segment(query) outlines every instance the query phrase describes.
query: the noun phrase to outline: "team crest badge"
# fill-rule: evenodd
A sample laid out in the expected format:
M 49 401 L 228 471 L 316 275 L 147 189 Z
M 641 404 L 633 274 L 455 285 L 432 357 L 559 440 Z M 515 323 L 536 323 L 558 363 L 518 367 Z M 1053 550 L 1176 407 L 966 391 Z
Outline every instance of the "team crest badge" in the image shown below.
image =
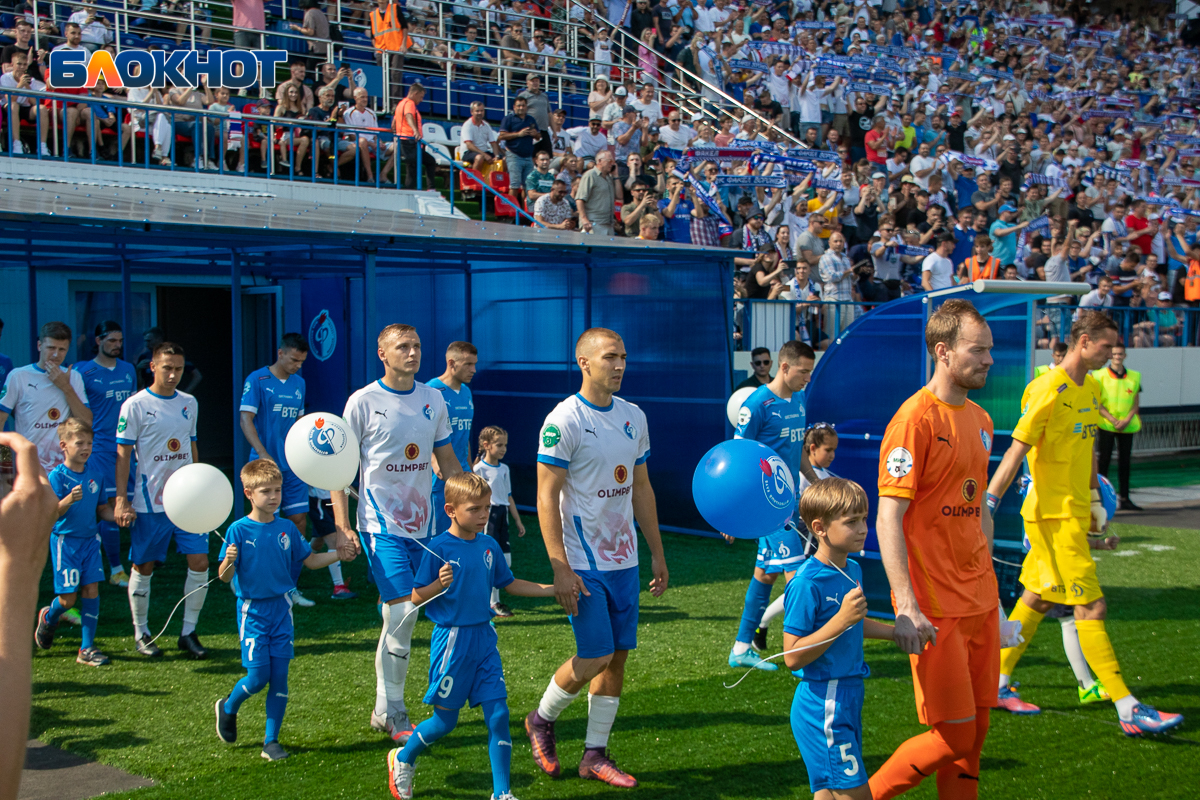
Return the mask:
M 322 309 L 310 324 L 308 335 L 308 341 L 311 354 L 319 361 L 325 361 L 331 357 L 336 347 L 337 341 L 337 329 L 327 309 Z
M 290 538 L 285 530 L 279 533 L 278 539 L 281 549 L 285 551 L 289 550 L 291 545 Z
M 485 550 L 483 558 L 486 568 L 490 570 L 493 564 L 493 556 L 492 552 L 489 547 L 489 549 Z
M 431 405 L 427 404 L 423 407 L 423 413 L 425 418 L 431 420 L 433 415 L 433 410 Z
M 764 459 L 760 459 L 760 466 L 763 473 L 762 484 L 765 496 L 769 503 L 776 508 L 781 509 L 786 508 L 793 504 L 795 497 L 795 488 L 789 467 L 777 454 Z
M 617 466 L 614 470 L 614 477 L 618 484 L 624 484 L 628 478 L 628 471 L 625 465 L 622 464 Z
M 181 448 L 181 444 L 179 440 L 175 438 L 172 438 L 168 441 L 167 446 L 168 450 L 172 453 L 178 452 Z
M 969 478 L 964 481 L 962 485 L 961 492 L 964 499 L 967 503 L 974 502 L 977 496 L 978 484 L 976 480 Z
M 52 421 L 57 421 L 62 417 L 60 410 L 56 408 L 50 408 L 47 413 L 48 418 Z
M 898 478 L 903 477 L 910 473 L 913 466 L 913 459 L 910 451 L 903 447 L 895 447 L 888 455 L 885 461 L 885 469 L 888 474 L 894 478 Z
M 637 433 L 637 428 L 630 421 L 626 421 L 623 428 L 625 434 L 630 440 L 636 439 Z
M 404 454 L 409 461 L 416 459 L 420 452 L 419 446 L 415 443 L 410 443 L 405 447 Z
M 251 388 L 250 381 L 245 381 L 243 389 L 243 395 L 249 394 Z
M 189 419 L 188 412 L 188 406 L 184 405 L 181 412 L 184 419 Z
M 308 443 L 311 449 L 319 455 L 332 456 L 341 452 L 345 447 L 348 441 L 347 433 L 340 424 L 326 418 L 318 417 L 308 436 Z
M 750 421 L 752 416 L 751 411 L 748 407 L 744 406 L 740 408 L 738 415 L 738 426 L 741 427 L 746 426 Z
M 981 428 L 980 433 L 981 440 L 985 450 L 990 454 L 992 447 L 992 437 L 985 429 Z
M 557 445 L 561 440 L 561 430 L 555 425 L 552 424 L 545 427 L 542 432 L 542 444 L 544 447 L 551 448 Z
M 99 487 L 96 481 L 94 479 L 88 481 L 88 490 L 90 494 L 95 494 L 99 491 Z

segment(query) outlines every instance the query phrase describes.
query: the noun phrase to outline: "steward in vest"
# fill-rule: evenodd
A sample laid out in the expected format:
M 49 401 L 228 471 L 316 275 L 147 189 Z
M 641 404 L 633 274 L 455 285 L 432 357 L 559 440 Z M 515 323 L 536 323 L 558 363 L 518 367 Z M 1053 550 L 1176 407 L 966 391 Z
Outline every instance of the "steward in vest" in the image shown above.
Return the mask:
M 1102 393 L 1099 399 L 1101 419 L 1097 433 L 1099 457 L 1098 470 L 1100 475 L 1105 475 L 1111 462 L 1113 446 L 1117 445 L 1120 509 L 1140 510 L 1129 498 L 1129 477 L 1133 436 L 1142 428 L 1139 415 L 1140 373 L 1124 367 L 1126 352 L 1124 345 L 1118 344 L 1113 348 L 1110 365 L 1091 374 L 1101 386 Z

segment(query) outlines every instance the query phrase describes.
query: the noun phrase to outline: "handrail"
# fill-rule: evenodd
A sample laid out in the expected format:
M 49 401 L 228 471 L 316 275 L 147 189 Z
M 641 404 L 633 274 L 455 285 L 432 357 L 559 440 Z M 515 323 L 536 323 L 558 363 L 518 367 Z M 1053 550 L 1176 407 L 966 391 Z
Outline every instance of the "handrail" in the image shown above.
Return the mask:
M 679 74 L 683 74 L 700 86 L 708 88 L 729 103 L 739 108 L 764 125 L 766 130 L 775 130 L 796 146 L 804 147 L 804 143 L 784 128 L 776 125 L 751 108 L 729 95 L 721 88 L 713 85 L 664 54 L 652 49 L 656 56 L 670 65 Z M 613 32 L 610 40 L 617 44 L 616 33 L 620 33 L 622 39 L 633 39 L 632 34 L 620 26 L 614 25 L 605 17 L 593 14 L 598 23 L 608 26 Z M 715 110 L 732 118 L 732 114 L 726 109 L 716 104 Z M 640 43 L 634 40 L 634 46 L 632 63 L 638 64 L 636 48 Z M 623 41 L 618 45 L 623 53 L 630 54 L 630 48 Z M 706 111 L 703 101 L 697 101 L 696 111 Z M 567 5 L 578 4 L 578 0 L 567 0 Z M 700 35 L 695 31 L 692 36 Z
M 1166 311 L 1183 316 L 1179 319 L 1180 331 L 1172 347 L 1190 347 L 1200 345 L 1197 335 L 1200 330 L 1200 308 L 1183 307 L 1133 306 L 1110 306 L 1106 307 L 1084 307 L 1107 314 L 1118 324 L 1121 340 L 1131 347 L 1138 347 L 1138 325 L 1148 323 L 1149 348 L 1161 347 L 1160 339 L 1162 334 L 1157 315 L 1149 312 Z M 1039 321 L 1044 314 L 1053 327 L 1057 321 L 1060 331 L 1068 331 L 1075 314 L 1082 308 L 1072 304 L 1057 304 L 1040 301 L 1035 304 Z M 1166 332 L 1174 337 L 1174 332 Z
M 471 180 L 478 184 L 485 192 L 490 193 L 498 200 L 502 201 L 514 210 L 516 215 L 527 219 L 538 228 L 545 229 L 545 225 L 539 221 L 528 212 L 514 203 L 509 197 L 497 191 L 494 187 L 490 186 L 482 175 L 476 171 L 458 164 L 455 160 L 450 159 L 450 202 L 452 209 L 456 208 L 454 203 L 455 181 L 455 170 L 471 175 Z M 486 222 L 486 202 L 481 201 L 481 220 Z

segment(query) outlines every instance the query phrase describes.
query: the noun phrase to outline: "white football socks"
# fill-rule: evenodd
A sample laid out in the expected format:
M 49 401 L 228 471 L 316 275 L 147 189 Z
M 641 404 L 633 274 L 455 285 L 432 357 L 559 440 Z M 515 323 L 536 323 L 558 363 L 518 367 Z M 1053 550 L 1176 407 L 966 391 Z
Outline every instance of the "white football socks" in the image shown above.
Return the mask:
M 751 647 L 750 643 L 735 641 L 734 645 L 732 649 L 732 654 L 735 656 L 741 655 L 749 651 Z
M 578 692 L 570 694 L 558 686 L 553 676 L 539 704 L 538 713 L 541 718 L 549 722 L 555 721 L 559 716 L 578 696 Z
M 783 613 L 784 609 L 784 595 L 782 592 L 765 610 L 761 619 L 759 627 L 766 628 L 777 617 Z
M 1061 624 L 1064 650 L 1078 683 L 1080 687 L 1086 688 L 1092 685 L 1094 679 L 1082 650 L 1074 618 L 1069 617 L 1061 619 Z
M 344 580 L 342 572 L 341 561 L 332 563 L 328 568 L 334 586 L 344 585 Z
M 149 635 L 148 618 L 148 611 L 150 598 L 151 576 L 144 575 L 134 568 L 131 572 L 127 591 L 132 615 L 132 621 L 135 632 L 135 638 L 139 638 L 143 635 Z
M 206 585 L 209 579 L 208 570 L 202 571 L 193 571 L 189 569 L 187 575 L 184 586 L 184 594 L 188 596 L 184 601 L 183 622 L 181 635 L 185 636 L 193 632 L 206 599 L 208 589 Z
M 1009 675 L 1001 674 L 999 678 L 999 689 L 1002 690 L 1009 686 L 1011 679 Z
M 606 748 L 620 702 L 620 697 L 600 696 L 589 694 L 588 698 L 589 706 L 588 721 L 585 740 L 585 748 Z
M 374 713 L 393 717 L 406 714 L 404 692 L 410 653 L 411 636 L 419 614 L 411 613 L 416 606 L 410 601 L 392 605 L 383 604 L 383 624 L 376 655 L 377 695 Z

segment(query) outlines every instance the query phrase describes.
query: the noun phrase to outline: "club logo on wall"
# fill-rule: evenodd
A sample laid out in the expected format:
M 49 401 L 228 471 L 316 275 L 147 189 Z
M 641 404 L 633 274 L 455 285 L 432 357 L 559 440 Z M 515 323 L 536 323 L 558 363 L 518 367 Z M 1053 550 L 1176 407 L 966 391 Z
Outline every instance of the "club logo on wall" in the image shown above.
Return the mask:
M 308 340 L 311 354 L 318 360 L 324 361 L 331 357 L 337 345 L 337 329 L 327 309 L 322 309 L 311 322 L 308 332 Z

